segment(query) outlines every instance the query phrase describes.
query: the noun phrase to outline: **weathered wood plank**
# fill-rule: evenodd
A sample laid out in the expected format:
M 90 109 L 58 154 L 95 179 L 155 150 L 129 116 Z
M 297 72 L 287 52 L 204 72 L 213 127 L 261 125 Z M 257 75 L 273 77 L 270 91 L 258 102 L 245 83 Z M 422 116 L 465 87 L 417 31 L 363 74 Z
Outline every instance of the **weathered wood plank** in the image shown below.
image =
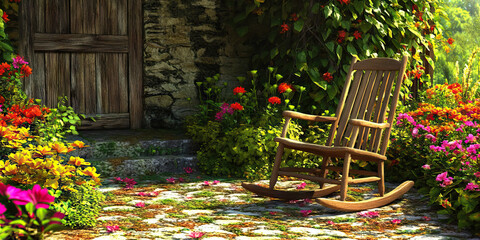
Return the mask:
M 128 25 L 129 47 L 129 85 L 130 93 L 129 91 L 130 121 L 130 127 L 134 129 L 136 128 L 140 128 L 143 116 L 143 84 L 142 80 L 143 68 L 142 64 L 143 62 L 142 34 L 143 30 L 143 23 L 142 2 L 137 0 L 128 0 Z
M 36 64 L 32 60 L 34 59 L 33 44 L 33 34 L 35 30 L 34 21 L 35 23 L 34 15 L 32 14 L 32 10 L 34 6 L 33 1 L 27 1 L 27 2 L 20 4 L 20 16 L 21 16 L 19 24 L 20 24 L 20 29 L 24 29 L 24 31 L 20 31 L 19 38 L 19 54 L 25 57 L 26 60 L 31 62 L 30 65 L 32 68 Z M 28 96 L 33 96 L 34 87 L 32 83 L 35 83 L 33 75 L 25 79 L 25 85 L 24 90 Z
M 36 19 L 36 25 L 34 22 L 34 24 L 36 27 L 36 31 L 32 32 L 32 34 L 38 32 L 42 33 L 45 32 L 45 7 L 46 3 L 44 2 L 47 0 L 35 0 L 34 3 L 33 9 L 36 9 L 31 13 L 35 12 L 34 13 L 32 17 Z
M 39 51 L 71 52 L 124 52 L 128 52 L 128 36 L 112 35 L 77 34 L 55 34 L 35 33 L 34 50 Z
M 108 86 L 108 91 L 106 95 L 102 95 L 108 103 L 108 105 L 105 109 L 107 113 L 118 113 L 120 109 L 120 105 L 119 100 L 120 96 L 119 87 L 119 71 L 118 73 L 119 65 L 119 58 L 118 54 L 106 54 L 106 62 L 109 64 L 104 66 L 106 68 L 103 70 L 105 73 L 104 79 L 102 79 L 102 83 L 106 85 L 103 86 Z
M 129 128 L 130 124 L 129 120 L 130 118 L 129 113 L 119 113 L 117 114 L 100 114 L 86 115 L 87 119 L 82 120 L 81 124 L 78 128 L 79 130 L 100 129 L 120 129 Z M 95 122 L 87 118 L 92 116 L 96 120 Z
M 128 76 L 127 78 L 128 72 L 128 55 L 126 54 L 119 54 L 118 77 L 118 85 L 120 96 L 119 94 L 119 99 L 117 99 L 117 100 L 119 104 L 119 112 L 121 113 L 125 113 L 129 111 L 129 104 L 128 99 L 129 101 Z
M 45 33 L 70 33 L 70 6 L 69 8 L 70 1 L 60 0 L 46 0 L 45 3 Z
M 97 107 L 96 78 L 96 59 L 95 54 L 87 53 L 89 54 L 85 54 L 84 77 L 85 81 L 84 85 L 85 91 L 84 99 L 85 97 L 85 114 L 92 114 L 96 112 Z
M 108 86 L 106 86 L 105 81 L 105 66 L 106 58 L 104 53 L 97 53 L 95 56 L 95 69 L 96 103 L 96 113 L 102 114 L 103 113 L 107 113 L 106 109 L 108 109 L 108 102 L 104 101 L 107 100 L 106 96 L 108 96 Z

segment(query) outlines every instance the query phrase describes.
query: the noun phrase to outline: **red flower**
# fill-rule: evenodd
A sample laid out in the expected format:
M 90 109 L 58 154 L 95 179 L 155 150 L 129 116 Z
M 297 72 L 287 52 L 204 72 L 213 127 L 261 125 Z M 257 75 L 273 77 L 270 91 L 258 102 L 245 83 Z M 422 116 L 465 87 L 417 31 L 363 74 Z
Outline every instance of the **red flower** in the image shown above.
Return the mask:
M 346 36 L 346 31 L 342 30 L 338 31 L 338 36 L 337 41 L 338 43 L 342 43 L 344 40 Z
M 5 22 L 11 21 L 8 19 L 8 15 L 4 12 L 3 11 L 3 16 L 2 17 L 4 21 Z
M 10 0 L 10 2 L 14 2 L 18 3 L 22 0 Z
M 287 91 L 289 89 L 293 90 L 291 85 L 287 83 L 281 83 L 278 87 L 278 91 L 279 93 L 283 93 Z
M 450 38 L 446 41 L 450 44 L 450 45 L 454 43 L 454 39 Z
M 268 99 L 268 103 L 269 101 L 272 105 L 279 104 L 281 103 L 281 99 L 275 96 L 271 97 Z
M 323 79 L 328 82 L 331 82 L 333 79 L 333 75 L 332 77 L 331 73 L 327 72 L 323 74 Z
M 243 106 L 239 103 L 237 102 L 236 102 L 232 104 L 231 103 L 230 108 L 231 108 L 235 110 L 241 111 L 239 110 L 244 110 Z
M 281 26 L 282 29 L 281 29 L 280 33 L 283 34 L 289 31 L 290 28 L 289 25 L 284 22 Z
M 242 93 L 242 94 L 246 92 L 246 90 L 242 87 L 237 87 L 233 89 L 234 96 L 235 95 L 241 93 Z
M 362 38 L 361 37 L 361 35 L 362 33 L 358 31 L 355 31 L 353 34 L 355 38 L 356 39 Z
M 23 111 L 24 115 L 28 118 L 32 118 L 42 116 L 42 114 L 41 110 L 40 110 L 38 105 L 31 107 Z
M 295 22 L 296 21 L 299 19 L 296 13 L 292 13 L 290 17 L 291 17 L 291 20 Z
M 435 27 L 435 25 L 431 25 L 433 26 L 430 26 L 430 31 L 433 32 Z
M 341 3 L 343 4 L 347 4 L 351 1 L 349 0 L 337 0 Z
M 5 100 L 3 96 L 0 96 L 0 104 L 2 104 L 6 101 Z
M 24 64 L 25 65 L 22 65 L 21 69 L 21 73 L 26 77 L 27 77 L 32 74 L 32 69 L 28 66 Z

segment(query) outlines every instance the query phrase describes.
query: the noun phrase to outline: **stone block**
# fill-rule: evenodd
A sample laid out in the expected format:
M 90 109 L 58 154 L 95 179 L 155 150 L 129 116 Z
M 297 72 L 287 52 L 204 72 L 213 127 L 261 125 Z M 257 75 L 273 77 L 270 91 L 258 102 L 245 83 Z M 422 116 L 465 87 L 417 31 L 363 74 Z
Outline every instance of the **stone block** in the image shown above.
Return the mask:
M 153 96 L 145 98 L 145 101 L 146 107 L 157 107 L 165 109 L 167 109 L 171 106 L 173 102 L 173 98 L 168 95 L 160 95 L 156 96 Z

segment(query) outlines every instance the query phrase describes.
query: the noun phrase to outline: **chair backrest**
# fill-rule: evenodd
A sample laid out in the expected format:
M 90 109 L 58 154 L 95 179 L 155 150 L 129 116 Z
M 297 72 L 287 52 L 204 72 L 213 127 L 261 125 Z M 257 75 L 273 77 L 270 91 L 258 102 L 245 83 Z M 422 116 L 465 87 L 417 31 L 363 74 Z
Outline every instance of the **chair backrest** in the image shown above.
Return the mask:
M 386 151 L 387 146 L 402 83 L 407 63 L 407 57 L 403 57 L 402 61 L 389 58 L 373 58 L 357 62 L 354 56 L 336 112 L 337 120 L 332 126 L 329 139 L 327 144 L 331 145 L 334 139 L 333 146 L 347 146 L 348 141 L 355 141 L 354 147 L 359 149 L 366 150 L 384 155 Z M 380 130 L 365 128 L 361 127 L 357 139 L 350 139 L 352 128 L 348 123 L 350 119 L 361 119 L 378 123 L 388 122 L 391 126 L 384 130 Z

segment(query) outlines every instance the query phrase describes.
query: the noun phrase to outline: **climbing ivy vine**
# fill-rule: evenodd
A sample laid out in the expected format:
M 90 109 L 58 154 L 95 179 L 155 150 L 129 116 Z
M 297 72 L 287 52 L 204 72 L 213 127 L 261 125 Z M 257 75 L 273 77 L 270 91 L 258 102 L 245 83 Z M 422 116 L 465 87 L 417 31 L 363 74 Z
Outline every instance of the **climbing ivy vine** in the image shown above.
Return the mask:
M 328 109 L 333 110 L 336 105 L 336 100 L 342 89 L 344 79 L 353 56 L 363 59 L 373 57 L 394 57 L 398 58 L 402 55 L 410 56 L 412 71 L 422 70 L 426 62 L 434 66 L 432 59 L 424 53 L 431 49 L 442 40 L 442 27 L 437 23 L 445 15 L 441 7 L 441 0 L 292 0 L 227 0 L 227 6 L 234 13 L 230 21 L 239 36 L 245 39 L 245 43 L 253 45 L 257 51 L 252 58 L 253 68 L 258 68 L 268 65 L 277 67 L 288 80 L 308 87 L 309 99 L 305 99 L 312 107 L 313 112 Z M 405 94 L 415 78 L 425 81 L 429 78 L 421 74 L 412 74 L 406 82 Z

